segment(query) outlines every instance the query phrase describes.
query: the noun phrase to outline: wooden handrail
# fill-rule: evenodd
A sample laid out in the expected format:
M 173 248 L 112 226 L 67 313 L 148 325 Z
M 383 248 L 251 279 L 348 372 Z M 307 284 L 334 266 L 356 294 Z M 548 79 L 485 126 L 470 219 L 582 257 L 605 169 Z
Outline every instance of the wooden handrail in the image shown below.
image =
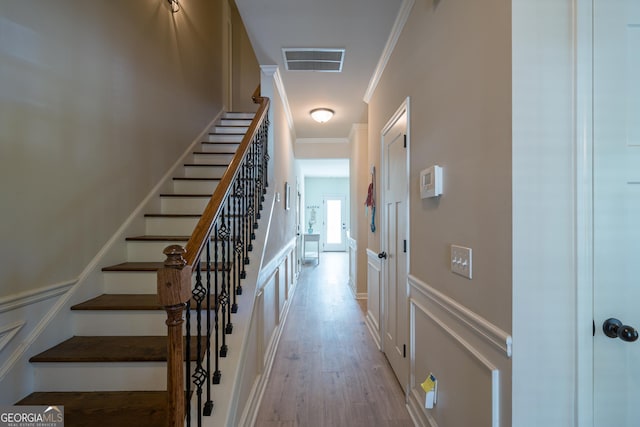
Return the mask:
M 270 102 L 269 98 L 257 96 L 258 88 L 254 93 L 253 98 L 254 102 L 259 103 L 259 108 L 239 147 L 235 155 L 221 179 L 206 207 L 189 240 L 185 246 L 186 253 L 184 257 L 186 261 L 187 266 L 193 267 L 199 258 L 202 251 L 210 235 L 221 206 L 231 189 L 231 185 L 238 173 L 240 165 L 251 143 L 259 130 L 261 124 L 266 117 Z
M 186 407 L 184 386 L 185 382 L 184 361 L 183 324 L 185 311 L 192 298 L 192 284 L 191 279 L 193 272 L 200 272 L 200 258 L 204 248 L 210 242 L 212 231 L 236 180 L 251 146 L 267 118 L 267 114 L 270 102 L 269 98 L 259 96 L 259 87 L 253 95 L 253 100 L 259 107 L 233 158 L 218 184 L 192 234 L 184 248 L 178 245 L 169 246 L 164 251 L 166 258 L 163 268 L 159 269 L 157 275 L 157 289 L 159 301 L 167 313 L 168 348 L 167 359 L 167 387 L 168 401 L 167 426 L 176 427 L 184 425 Z

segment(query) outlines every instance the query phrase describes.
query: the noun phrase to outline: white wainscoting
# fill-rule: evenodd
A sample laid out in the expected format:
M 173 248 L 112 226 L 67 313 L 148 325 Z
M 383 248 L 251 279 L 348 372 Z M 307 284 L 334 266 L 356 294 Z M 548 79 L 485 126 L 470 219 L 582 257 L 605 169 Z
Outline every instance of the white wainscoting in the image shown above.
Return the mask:
M 15 378 L 21 378 L 24 370 L 21 366 L 15 370 L 17 363 L 23 359 L 26 350 L 31 343 L 41 332 L 46 325 L 51 314 L 54 309 L 76 283 L 77 278 L 15 295 L 5 297 L 0 300 L 0 384 L 6 383 L 7 387 L 1 386 L 0 401 L 5 402 L 10 402 L 31 391 L 27 384 L 31 382 L 27 380 L 16 383 Z M 9 378 L 6 376 L 15 369 L 13 377 Z
M 415 422 L 420 425 L 434 427 L 440 425 L 472 425 L 498 427 L 508 427 L 508 421 L 502 421 L 510 415 L 509 403 L 511 362 L 511 336 L 482 317 L 410 274 L 410 353 L 411 357 L 410 388 L 408 407 Z M 424 409 L 425 394 L 420 385 L 431 372 L 438 378 L 438 401 L 433 409 Z
M 381 275 L 382 265 L 377 253 L 367 249 L 367 309 L 366 324 L 378 348 L 381 349 L 382 339 L 381 323 L 382 309 L 382 288 L 381 290 L 382 279 Z
M 246 392 L 239 394 L 235 410 L 227 420 L 225 425 L 253 426 L 271 370 L 280 337 L 282 333 L 292 297 L 295 291 L 297 262 L 295 257 L 297 239 L 294 238 L 270 261 L 261 268 L 257 279 L 256 296 L 249 327 L 251 332 L 247 336 L 249 342 L 245 343 L 245 349 L 255 349 L 255 360 L 249 356 L 254 353 L 248 351 L 244 356 L 239 381 L 242 387 L 247 388 Z

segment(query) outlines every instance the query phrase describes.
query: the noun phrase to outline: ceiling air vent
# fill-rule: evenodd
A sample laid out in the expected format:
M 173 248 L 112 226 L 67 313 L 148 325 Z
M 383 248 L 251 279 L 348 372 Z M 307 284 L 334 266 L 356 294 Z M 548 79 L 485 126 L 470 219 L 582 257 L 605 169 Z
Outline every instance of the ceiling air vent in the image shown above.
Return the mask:
M 305 71 L 328 72 L 341 72 L 342 70 L 345 49 L 295 48 L 283 48 L 283 53 L 287 71 Z

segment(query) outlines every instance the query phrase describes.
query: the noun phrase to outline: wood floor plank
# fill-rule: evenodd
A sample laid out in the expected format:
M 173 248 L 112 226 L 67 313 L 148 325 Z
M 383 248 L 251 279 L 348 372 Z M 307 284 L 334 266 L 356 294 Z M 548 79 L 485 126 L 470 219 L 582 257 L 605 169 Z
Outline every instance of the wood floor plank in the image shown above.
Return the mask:
M 364 319 L 367 305 L 356 302 L 348 288 L 348 256 L 343 253 L 322 253 L 320 265 L 305 266 L 302 271 L 283 332 L 256 422 L 256 427 L 291 426 L 317 427 L 414 426 L 405 405 L 404 395 L 386 358 L 377 348 L 367 329 Z

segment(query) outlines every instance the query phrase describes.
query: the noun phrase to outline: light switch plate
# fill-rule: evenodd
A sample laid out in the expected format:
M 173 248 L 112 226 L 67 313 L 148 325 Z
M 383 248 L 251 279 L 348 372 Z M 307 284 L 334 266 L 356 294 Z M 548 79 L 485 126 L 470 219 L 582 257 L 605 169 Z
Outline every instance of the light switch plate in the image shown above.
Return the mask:
M 466 247 L 455 245 L 451 245 L 451 271 L 464 277 L 471 279 L 472 277 L 472 249 Z

